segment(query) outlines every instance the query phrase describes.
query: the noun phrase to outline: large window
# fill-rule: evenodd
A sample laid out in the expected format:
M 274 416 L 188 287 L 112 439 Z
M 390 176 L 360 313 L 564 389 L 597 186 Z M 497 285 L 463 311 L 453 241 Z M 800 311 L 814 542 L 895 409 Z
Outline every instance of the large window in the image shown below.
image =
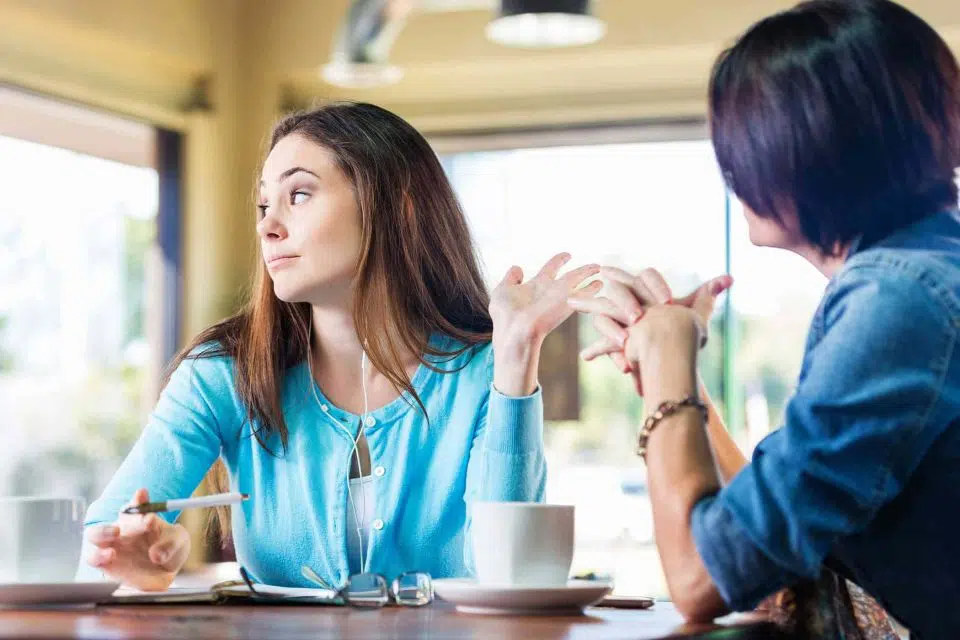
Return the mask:
M 156 398 L 164 335 L 164 309 L 175 308 L 175 301 L 166 299 L 161 256 L 157 247 L 159 173 L 152 167 L 154 131 L 147 126 L 12 92 L 0 95 L 0 115 L 6 124 L 19 123 L 25 135 L 46 143 L 0 135 L 0 192 L 4 193 L 0 210 L 0 394 L 4 443 L 0 459 L 0 495 L 66 494 L 94 498 L 130 448 Z M 51 131 L 62 131 L 65 148 L 55 146 Z M 75 149 L 104 150 L 102 158 Z
M 642 142 L 644 131 L 629 133 L 640 141 L 622 144 L 582 144 L 456 152 L 437 146 L 471 223 L 489 285 L 493 287 L 512 264 L 519 264 L 530 275 L 555 252 L 570 251 L 576 263 L 597 262 L 636 271 L 650 265 L 660 269 L 676 292 L 685 294 L 697 284 L 730 269 L 737 283 L 716 313 L 711 341 L 701 361 L 700 373 L 712 395 L 729 417 L 732 431 L 745 450 L 776 425 L 799 368 L 805 333 L 824 283 L 822 278 L 801 259 L 772 250 L 751 247 L 738 208 L 728 197 L 702 129 L 693 127 L 668 140 L 661 134 Z M 549 462 L 548 501 L 577 505 L 577 544 L 574 573 L 592 572 L 614 576 L 619 593 L 667 595 L 655 547 L 643 465 L 633 455 L 635 436 L 642 417 L 642 404 L 629 381 L 607 361 L 579 365 L 579 418 L 548 421 L 546 436 Z M 590 343 L 595 335 L 589 322 L 581 318 L 577 342 L 565 346 L 574 351 Z M 580 137 L 590 143 L 590 131 Z

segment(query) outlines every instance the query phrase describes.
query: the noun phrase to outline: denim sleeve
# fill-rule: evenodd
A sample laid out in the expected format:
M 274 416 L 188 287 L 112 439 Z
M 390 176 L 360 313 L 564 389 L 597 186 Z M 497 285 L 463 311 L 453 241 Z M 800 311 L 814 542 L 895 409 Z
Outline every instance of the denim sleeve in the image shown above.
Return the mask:
M 832 283 L 816 320 L 798 387 L 786 410 L 784 426 L 758 444 L 752 461 L 717 496 L 700 501 L 692 515 L 693 535 L 699 552 L 719 592 L 730 607 L 740 611 L 754 606 L 764 597 L 802 577 L 815 578 L 837 538 L 863 531 L 881 507 L 896 496 L 956 411 L 940 398 L 956 339 L 956 327 L 950 314 L 923 284 L 874 268 L 846 270 Z

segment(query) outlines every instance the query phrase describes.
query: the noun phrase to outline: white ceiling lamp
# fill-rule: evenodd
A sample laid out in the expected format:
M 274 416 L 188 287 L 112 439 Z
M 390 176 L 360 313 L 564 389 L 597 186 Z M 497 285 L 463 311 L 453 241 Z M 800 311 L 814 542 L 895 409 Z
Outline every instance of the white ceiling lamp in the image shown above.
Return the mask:
M 586 45 L 600 40 L 606 34 L 606 24 L 591 14 L 591 0 L 502 0 L 499 15 L 487 25 L 486 34 L 491 41 L 507 46 L 534 48 L 543 48 Z
M 403 76 L 402 68 L 389 62 L 388 58 L 391 49 L 415 5 L 415 0 L 352 0 L 346 16 L 334 42 L 331 60 L 322 67 L 321 75 L 325 81 L 336 86 L 355 89 L 366 89 L 390 85 L 400 81 Z

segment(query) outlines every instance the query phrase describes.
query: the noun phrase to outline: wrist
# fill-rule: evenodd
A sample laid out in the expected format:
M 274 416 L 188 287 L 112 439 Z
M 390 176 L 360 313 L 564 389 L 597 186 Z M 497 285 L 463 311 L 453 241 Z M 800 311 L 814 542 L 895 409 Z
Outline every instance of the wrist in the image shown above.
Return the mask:
M 522 340 L 519 336 L 503 337 L 495 334 L 493 338 L 494 362 L 494 388 L 505 396 L 520 397 L 528 396 L 536 392 L 537 384 L 540 349 L 543 340 L 531 339 Z
M 646 399 L 655 406 L 666 400 L 677 400 L 689 396 L 699 396 L 697 381 L 696 358 L 697 351 L 695 346 L 672 344 L 664 344 L 648 349 L 639 365 Z

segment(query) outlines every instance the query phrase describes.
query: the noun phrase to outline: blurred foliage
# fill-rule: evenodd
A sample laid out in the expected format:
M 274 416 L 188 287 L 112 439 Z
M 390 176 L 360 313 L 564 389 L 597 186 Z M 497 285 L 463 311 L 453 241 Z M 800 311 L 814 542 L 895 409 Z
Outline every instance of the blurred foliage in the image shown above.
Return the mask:
M 83 496 L 89 501 L 95 498 L 102 489 L 105 474 L 111 474 L 130 450 L 140 433 L 143 421 L 144 388 L 149 378 L 145 363 L 130 362 L 123 352 L 118 365 L 91 368 L 82 383 L 69 394 L 68 402 L 71 409 L 71 423 L 76 426 L 71 438 L 54 447 L 36 452 L 17 461 L 10 480 L 13 494 L 26 495 L 57 492 Z M 123 261 L 124 297 L 122 301 L 124 324 L 124 353 L 131 345 L 145 342 L 146 271 L 148 254 L 155 239 L 156 227 L 155 218 L 143 219 L 124 216 L 124 256 Z M 0 317 L 0 339 L 4 319 Z M 4 364 L 0 350 L 0 368 Z

